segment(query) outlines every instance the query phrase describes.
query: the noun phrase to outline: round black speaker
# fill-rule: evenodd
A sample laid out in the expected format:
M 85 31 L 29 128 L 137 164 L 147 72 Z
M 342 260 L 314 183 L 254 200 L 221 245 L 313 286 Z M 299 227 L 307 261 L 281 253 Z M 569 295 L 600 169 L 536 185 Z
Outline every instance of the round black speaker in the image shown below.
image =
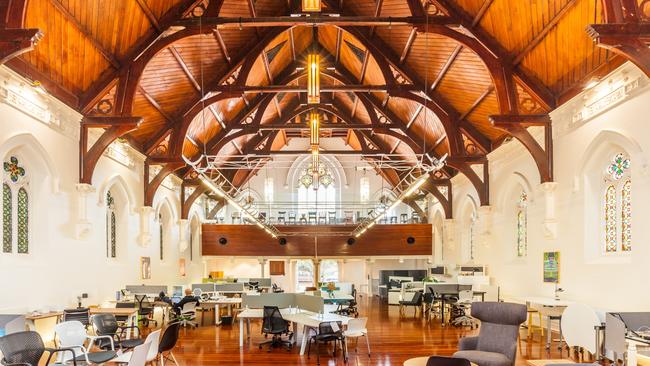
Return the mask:
M 280 238 L 279 240 L 279 244 L 283 246 L 287 244 L 287 242 L 286 238 Z
M 407 241 L 408 244 L 411 245 L 415 243 L 415 238 L 409 236 L 406 241 Z
M 224 245 L 228 244 L 227 243 L 227 239 L 225 237 L 221 237 L 220 239 L 219 237 L 219 244 Z
M 355 243 L 356 239 L 351 237 L 347 239 L 347 244 L 349 245 L 353 245 Z

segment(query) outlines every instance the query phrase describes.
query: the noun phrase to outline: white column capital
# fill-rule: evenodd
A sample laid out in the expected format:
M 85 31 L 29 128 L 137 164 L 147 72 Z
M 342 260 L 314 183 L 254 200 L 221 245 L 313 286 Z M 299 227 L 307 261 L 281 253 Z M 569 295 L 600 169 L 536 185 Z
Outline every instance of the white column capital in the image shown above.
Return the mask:
M 87 206 L 88 194 L 95 192 L 95 188 L 91 184 L 83 183 L 78 183 L 75 187 L 78 194 L 78 210 L 77 219 L 75 225 L 75 235 L 78 240 L 84 240 L 88 238 L 92 230 L 92 225 L 87 216 Z
M 142 246 L 145 247 L 149 245 L 151 241 L 150 226 L 150 217 L 153 212 L 153 208 L 149 206 L 141 206 L 136 209 L 136 211 L 139 215 L 140 221 L 139 219 L 140 227 L 140 233 L 137 238 L 138 243 Z
M 554 192 L 557 188 L 558 187 L 558 183 L 556 182 L 545 182 L 540 184 L 540 190 L 546 193 L 549 193 Z

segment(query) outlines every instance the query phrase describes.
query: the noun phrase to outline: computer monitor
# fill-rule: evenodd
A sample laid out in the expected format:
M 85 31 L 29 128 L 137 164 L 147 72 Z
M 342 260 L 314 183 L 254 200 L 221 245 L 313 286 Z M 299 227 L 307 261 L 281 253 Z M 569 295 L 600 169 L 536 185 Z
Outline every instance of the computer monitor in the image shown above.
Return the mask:
M 182 297 L 183 295 L 183 286 L 173 286 L 172 297 Z
M 435 266 L 437 267 L 433 267 L 430 269 L 430 273 L 433 275 L 442 275 L 446 274 L 446 267 L 444 266 Z

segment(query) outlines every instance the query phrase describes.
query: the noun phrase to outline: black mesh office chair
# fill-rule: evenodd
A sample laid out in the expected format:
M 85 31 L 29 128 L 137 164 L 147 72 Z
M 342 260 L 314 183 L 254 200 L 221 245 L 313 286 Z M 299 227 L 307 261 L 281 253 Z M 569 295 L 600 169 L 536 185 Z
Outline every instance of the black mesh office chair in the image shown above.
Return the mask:
M 169 360 L 173 362 L 176 366 L 179 366 L 171 350 L 175 347 L 179 337 L 180 322 L 175 322 L 168 325 L 161 337 L 158 348 L 158 353 L 160 361 L 161 366 L 164 366 L 164 361 Z
M 294 334 L 289 329 L 289 322 L 283 318 L 278 307 L 276 306 L 264 306 L 263 313 L 263 317 L 262 332 L 265 336 L 272 335 L 272 339 L 268 341 L 259 344 L 260 350 L 265 345 L 269 344 L 269 352 L 275 347 L 286 346 L 288 351 L 290 351 L 292 346 L 291 340 Z M 282 340 L 282 335 L 288 335 L 288 340 Z
M 339 341 L 343 351 L 344 361 L 347 362 L 347 355 L 345 351 L 345 339 L 342 328 L 342 322 L 323 322 L 319 324 L 318 334 L 312 336 L 308 344 L 308 357 L 309 359 L 311 343 L 314 342 L 317 348 L 317 364 L 320 364 L 320 344 L 329 344 L 330 342 L 334 342 L 334 349 L 333 356 L 336 357 L 336 346 Z
M 9 334 L 0 338 L 0 352 L 4 357 L 0 360 L 0 364 L 5 365 L 38 366 L 41 358 L 45 352 L 50 353 L 45 364 L 46 365 L 64 365 L 59 363 L 49 364 L 53 355 L 58 352 L 70 352 L 72 355 L 73 366 L 77 366 L 75 351 L 71 348 L 64 348 L 54 349 L 45 347 L 41 337 L 37 332 L 31 331 L 26 331 Z
M 249 281 L 248 284 L 249 290 L 258 292 L 259 290 L 259 282 L 257 281 Z
M 90 315 L 89 308 L 77 308 L 73 309 L 64 309 L 63 313 L 63 317 L 62 321 L 79 321 L 87 328 L 90 323 Z
M 356 289 L 352 289 L 352 291 L 351 296 L 352 294 L 353 299 L 348 301 L 347 306 L 336 310 L 335 312 L 339 314 L 350 316 L 358 317 L 359 315 L 357 305 L 358 307 L 357 298 L 357 293 Z
M 272 292 L 275 293 L 284 293 L 284 290 L 279 287 L 276 283 L 273 283 L 272 286 Z
M 139 328 L 135 326 L 119 325 L 114 315 L 110 314 L 96 314 L 91 317 L 91 322 L 95 331 L 95 334 L 99 336 L 111 336 L 113 339 L 115 347 L 118 347 L 124 350 L 128 350 L 136 347 L 144 343 L 144 339 L 139 338 L 127 339 L 123 339 L 126 330 L 132 328 L 138 336 L 140 335 Z M 98 346 L 104 350 L 111 350 L 111 345 L 110 340 L 103 338 L 97 340 Z
M 426 366 L 469 366 L 472 364 L 466 359 L 449 357 L 435 356 L 431 356 L 427 361 Z
M 421 309 L 423 301 L 423 293 L 419 291 L 416 291 L 411 301 L 400 301 L 399 303 L 400 309 L 400 313 L 403 313 L 405 307 L 411 306 L 414 307 L 414 315 L 416 315 L 419 308 L 420 309 Z
M 157 327 L 157 321 L 153 320 L 154 308 L 153 304 L 146 295 L 135 295 L 135 299 L 138 304 L 138 314 L 139 322 L 142 322 L 144 326 L 148 326 L 151 320 Z

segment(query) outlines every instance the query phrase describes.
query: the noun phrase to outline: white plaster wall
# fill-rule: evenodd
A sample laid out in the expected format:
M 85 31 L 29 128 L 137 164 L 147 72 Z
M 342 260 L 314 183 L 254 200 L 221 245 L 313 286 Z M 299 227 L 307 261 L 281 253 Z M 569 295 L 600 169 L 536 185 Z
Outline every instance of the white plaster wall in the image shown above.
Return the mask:
M 564 290 L 563 298 L 586 303 L 599 308 L 622 310 L 647 311 L 650 304 L 650 295 L 641 284 L 647 276 L 647 266 L 650 261 L 650 228 L 646 222 L 650 214 L 650 184 L 646 163 L 650 157 L 650 131 L 647 127 L 650 92 L 647 87 L 620 104 L 579 126 L 570 126 L 572 117 L 584 96 L 552 113 L 553 125 L 557 135 L 554 141 L 555 180 L 558 184 L 556 192 L 557 240 L 545 239 L 543 228 L 545 204 L 537 169 L 529 153 L 515 139 L 490 155 L 490 191 L 492 218 L 491 235 L 480 234 L 477 238 L 477 257 L 474 263 L 488 265 L 488 270 L 494 284 L 501 287 L 501 296 L 507 299 L 521 299 L 527 296 L 553 296 L 554 285 L 542 282 L 542 256 L 545 251 L 561 251 L 560 285 Z M 588 148 L 605 130 L 624 136 L 622 147 L 632 155 L 633 203 L 632 237 L 634 249 L 629 257 L 617 258 L 594 261 L 587 257 L 585 248 L 600 245 L 595 239 L 584 234 L 599 231 L 598 212 L 586 209 L 582 170 L 585 160 L 594 155 Z M 463 224 L 462 209 L 469 196 L 476 199 L 476 192 L 464 177 L 454 178 L 454 203 L 455 223 L 454 234 L 444 242 L 444 263 L 450 266 L 463 263 L 461 242 L 468 228 Z M 522 181 L 521 176 L 532 186 L 528 211 L 528 256 L 523 258 L 516 258 L 516 219 L 514 207 L 517 198 L 514 187 Z M 603 144 L 620 144 L 620 141 L 597 140 Z M 600 165 L 604 169 L 609 160 L 605 158 Z M 640 73 L 632 71 L 628 73 L 635 77 Z M 638 153 L 634 152 L 637 147 L 642 150 Z M 590 196 L 592 202 L 598 198 Z
M 96 190 L 87 197 L 88 218 L 92 225 L 92 232 L 85 240 L 75 238 L 75 227 L 78 217 L 78 194 L 75 187 L 78 181 L 78 126 L 79 116 L 56 103 L 49 105 L 64 125 L 73 127 L 64 131 L 52 128 L 0 100 L 0 150 L 5 160 L 8 146 L 18 135 L 20 141 L 28 141 L 27 145 L 17 150 L 29 159 L 24 163 L 33 168 L 29 171 L 31 188 L 29 228 L 30 241 L 29 254 L 0 254 L 0 312 L 33 310 L 45 307 L 65 307 L 75 305 L 77 296 L 85 292 L 89 297 L 84 304 L 97 304 L 115 298 L 115 292 L 128 284 L 186 284 L 202 277 L 203 267 L 198 250 L 195 246 L 194 261 L 190 262 L 188 250 L 179 252 L 178 193 L 161 187 L 155 197 L 154 208 L 165 196 L 171 203 L 176 215 L 169 230 L 164 262 L 159 261 L 157 222 L 151 214 L 152 243 L 147 247 L 140 246 L 136 240 L 139 229 L 139 217 L 134 210 L 143 204 L 143 177 L 141 161 L 137 161 L 134 170 L 103 156 L 95 169 L 92 182 Z M 105 212 L 103 200 L 99 199 L 104 183 L 117 175 L 126 183 L 124 191 L 114 189 L 118 198 L 118 246 L 116 259 L 106 259 Z M 140 256 L 150 256 L 152 265 L 150 280 L 140 280 Z M 0 68 L 0 78 L 5 86 L 19 87 L 15 78 L 4 68 Z M 185 256 L 187 263 L 187 277 L 180 278 L 178 260 Z M 30 139 L 41 145 L 45 155 L 30 153 L 32 143 Z M 53 189 L 52 180 L 58 180 L 58 189 Z M 51 162 L 50 168 L 56 177 L 45 168 Z M 134 202 L 125 201 L 130 194 Z

